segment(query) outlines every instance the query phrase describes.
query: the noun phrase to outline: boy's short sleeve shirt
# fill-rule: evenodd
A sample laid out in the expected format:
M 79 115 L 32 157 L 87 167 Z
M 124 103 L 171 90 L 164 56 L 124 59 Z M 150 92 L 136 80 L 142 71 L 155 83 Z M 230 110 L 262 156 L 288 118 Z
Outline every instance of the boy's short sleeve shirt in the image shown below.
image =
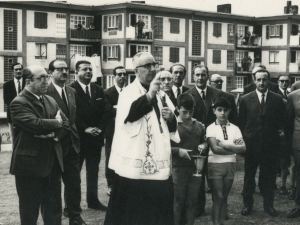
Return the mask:
M 228 122 L 226 125 L 227 140 L 225 140 L 225 136 L 221 126 L 215 122 L 208 126 L 206 133 L 206 138 L 213 137 L 223 142 L 232 144 L 236 140 L 242 138 L 242 136 L 241 132 L 239 128 L 233 124 Z M 221 163 L 232 162 L 236 162 L 236 154 L 230 155 L 222 155 L 214 154 L 210 147 L 209 152 L 208 163 Z

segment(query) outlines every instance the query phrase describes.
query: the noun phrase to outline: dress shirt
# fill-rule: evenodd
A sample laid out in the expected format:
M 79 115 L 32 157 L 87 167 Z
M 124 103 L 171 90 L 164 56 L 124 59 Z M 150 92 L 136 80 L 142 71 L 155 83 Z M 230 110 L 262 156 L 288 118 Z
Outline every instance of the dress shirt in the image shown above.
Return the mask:
M 279 89 L 282 93 L 284 96 L 286 92 L 286 98 L 288 94 L 287 90 L 285 91 L 281 88 L 279 86 Z
M 202 99 L 203 99 L 202 92 L 203 90 L 204 92 L 206 98 L 207 95 L 207 87 L 206 85 L 205 89 L 201 90 L 203 89 L 201 89 L 196 86 L 195 86 L 197 91 L 198 91 Z
M 67 104 L 68 102 L 67 95 L 65 89 L 65 84 L 63 88 L 57 85 L 52 81 L 52 83 L 62 99 L 62 91 L 64 91 L 64 95 L 65 93 Z
M 88 86 L 88 87 L 90 94 L 91 95 L 91 91 L 90 82 L 88 85 L 86 85 L 82 83 L 78 80 L 77 80 L 80 85 L 82 88 L 85 94 L 86 92 L 86 86 Z M 90 97 L 91 97 L 91 96 L 90 96 Z
M 262 97 L 262 93 L 260 92 L 256 89 L 256 92 L 258 96 L 259 101 L 261 104 Z M 267 95 L 268 93 L 268 88 L 267 91 L 263 94 L 265 94 L 264 99 L 265 104 L 266 102 Z
M 20 81 L 20 82 L 21 92 L 22 90 L 22 85 L 23 79 L 22 78 L 19 80 L 15 78 L 14 77 L 14 82 L 17 95 L 18 93 L 19 95 L 18 90 L 18 81 Z
M 177 94 L 178 88 L 178 86 L 177 88 L 174 84 L 172 87 L 172 91 L 173 91 L 175 97 L 178 98 L 178 92 Z M 183 86 L 179 87 L 181 95 L 183 92 L 183 91 L 182 87 Z
M 117 85 L 115 83 L 115 88 L 116 88 L 119 94 L 120 94 L 121 90 L 121 88 Z M 125 87 L 125 85 L 122 89 L 122 92 L 123 90 Z

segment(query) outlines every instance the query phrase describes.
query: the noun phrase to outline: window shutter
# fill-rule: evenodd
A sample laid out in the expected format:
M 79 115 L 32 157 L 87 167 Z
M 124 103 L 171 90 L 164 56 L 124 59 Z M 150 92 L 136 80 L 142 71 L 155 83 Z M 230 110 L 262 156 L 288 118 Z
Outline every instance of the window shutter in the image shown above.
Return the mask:
M 35 12 L 34 17 L 34 27 L 37 28 L 43 29 L 47 28 L 47 15 L 49 14 L 40 12 Z
M 121 45 L 117 45 L 116 47 L 117 49 L 118 57 L 118 61 L 122 60 L 121 59 L 120 46 Z
M 280 38 L 283 38 L 283 25 L 280 25 Z
M 268 24 L 266 27 L 266 39 L 269 39 L 270 37 L 270 27 Z
M 137 22 L 136 19 L 137 21 L 136 14 L 131 14 L 130 18 L 131 22 L 131 26 L 135 26 Z
M 245 26 L 244 32 L 244 36 L 247 36 L 249 28 L 248 26 Z
M 133 57 L 137 52 L 137 46 L 135 45 L 130 45 L 130 57 Z
M 213 23 L 213 36 L 217 37 L 217 24 L 215 23 Z
M 244 76 L 246 77 L 243 77 L 243 84 L 244 86 L 248 85 L 248 77 Z
M 91 56 L 93 55 L 93 51 L 92 46 L 87 46 L 86 49 L 86 56 L 92 57 Z
M 118 15 L 118 30 L 121 31 L 122 29 L 122 14 Z
M 291 63 L 295 63 L 296 61 L 296 51 L 291 51 Z
M 107 62 L 107 52 L 108 46 L 103 46 L 103 61 L 106 62 Z
M 104 16 L 103 19 L 103 28 L 104 32 L 107 32 L 107 21 L 108 17 L 106 16 Z
M 174 56 L 173 58 L 174 54 L 174 48 L 170 48 L 170 52 L 169 61 L 174 63 Z
M 213 63 L 216 64 L 220 64 L 221 62 L 221 50 L 213 50 Z
M 222 35 L 222 30 L 221 32 L 222 26 L 222 24 L 220 23 L 214 23 L 213 26 L 213 36 L 217 37 L 221 37 Z
M 174 59 L 175 63 L 178 62 L 179 62 L 179 48 L 175 48 L 174 51 Z

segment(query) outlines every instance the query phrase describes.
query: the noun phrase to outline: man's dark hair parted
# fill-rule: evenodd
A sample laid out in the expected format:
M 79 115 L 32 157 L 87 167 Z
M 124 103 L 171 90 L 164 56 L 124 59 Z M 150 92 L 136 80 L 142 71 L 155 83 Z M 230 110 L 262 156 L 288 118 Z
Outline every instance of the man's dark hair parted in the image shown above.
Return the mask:
M 179 110 L 182 107 L 188 110 L 190 110 L 194 109 L 196 103 L 192 95 L 187 93 L 186 93 L 179 95 L 179 97 L 177 99 L 177 104 Z
M 14 71 L 14 67 L 17 65 L 21 65 L 21 66 L 23 70 L 23 65 L 20 63 L 15 63 L 11 65 L 11 70 Z
M 79 70 L 79 66 L 82 64 L 90 64 L 92 63 L 86 60 L 81 60 L 77 62 L 75 66 L 77 72 Z
M 182 67 L 184 71 L 184 76 L 186 73 L 186 69 L 184 65 L 177 63 L 173 65 L 172 65 L 169 70 L 171 74 L 173 72 L 173 68 L 176 66 L 181 66 Z
M 231 107 L 231 104 L 227 99 L 222 97 L 218 97 L 214 102 L 212 106 L 215 110 L 217 107 L 224 107 L 225 109 L 229 109 L 230 111 Z
M 195 69 L 198 68 L 205 68 L 207 72 L 207 76 L 209 76 L 209 70 L 207 66 L 199 64 L 199 65 L 194 66 L 193 71 L 193 75 L 195 73 Z
M 280 76 L 279 74 L 277 78 L 279 81 L 280 77 L 285 76 L 287 76 L 289 79 L 290 81 L 290 76 L 287 74 L 280 74 Z
M 121 66 L 117 66 L 119 67 L 115 67 L 113 71 L 113 75 L 116 76 L 116 70 L 119 69 L 125 69 L 126 71 L 125 67 Z
M 269 82 L 270 80 L 270 73 L 265 69 L 259 69 L 261 70 L 257 70 L 253 75 L 253 76 L 256 80 L 256 75 L 258 72 L 262 72 L 267 73 Z
M 64 60 L 60 59 L 56 59 L 52 61 L 51 61 L 48 68 L 50 72 L 51 71 L 54 71 L 55 67 L 54 68 L 54 63 L 57 61 L 66 62 Z

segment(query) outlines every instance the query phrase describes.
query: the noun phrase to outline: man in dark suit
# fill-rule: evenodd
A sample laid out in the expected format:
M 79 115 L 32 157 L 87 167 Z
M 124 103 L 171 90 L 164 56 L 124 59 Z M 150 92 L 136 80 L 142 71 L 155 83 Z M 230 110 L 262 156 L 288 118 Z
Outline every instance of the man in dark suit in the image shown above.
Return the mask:
M 259 69 L 254 75 L 256 90 L 242 97 L 240 105 L 239 120 L 239 126 L 244 138 L 246 144 L 245 165 L 244 190 L 243 196 L 244 208 L 241 213 L 245 216 L 251 213 L 253 206 L 253 188 L 255 180 L 255 174 L 258 166 L 260 167 L 259 182 L 259 186 L 264 199 L 263 204 L 265 212 L 274 217 L 278 216 L 277 212 L 273 207 L 274 195 L 273 191 L 274 177 L 276 175 L 277 167 L 277 163 L 280 146 L 280 141 L 279 132 L 282 128 L 284 115 L 284 104 L 281 96 L 268 90 L 268 84 L 270 75 L 268 71 L 264 69 Z
M 80 144 L 79 135 L 75 124 L 76 120 L 76 100 L 75 96 L 76 92 L 73 88 L 66 86 L 65 84 L 68 78 L 68 73 L 69 69 L 66 63 L 62 60 L 53 60 L 49 65 L 49 72 L 52 76 L 52 82 L 48 85 L 47 95 L 53 97 L 57 103 L 60 109 L 61 109 L 68 119 L 70 124 L 71 132 L 62 139 L 61 143 L 63 151 L 64 171 L 62 174 L 62 178 L 65 186 L 65 197 L 66 207 L 64 210 L 65 215 L 69 216 L 70 221 L 69 225 L 78 225 L 85 224 L 80 215 L 81 210 L 80 206 L 81 198 L 81 186 L 79 158 Z
M 108 189 L 107 193 L 110 197 L 110 195 L 113 185 L 115 173 L 113 169 L 112 171 L 108 166 L 111 150 L 112 142 L 114 134 L 115 128 L 115 122 L 117 106 L 118 102 L 119 94 L 124 88 L 126 83 L 127 78 L 127 74 L 125 69 L 123 66 L 119 66 L 115 68 L 114 68 L 113 72 L 115 85 L 109 88 L 104 91 L 105 101 L 106 99 L 107 104 L 110 108 L 105 134 L 106 139 L 105 144 L 105 153 L 106 157 L 105 168 L 105 174 L 107 181 Z
M 229 96 L 224 94 L 225 93 L 217 89 L 207 86 L 207 82 L 209 78 L 209 71 L 207 67 L 203 65 L 198 65 L 193 68 L 194 74 L 195 86 L 190 89 L 186 92 L 193 96 L 196 103 L 194 110 L 193 118 L 197 119 L 198 121 L 202 123 L 207 127 L 216 120 L 215 114 L 214 114 L 212 109 L 212 105 L 215 99 L 219 97 L 224 97 L 230 101 Z M 199 196 L 199 204 L 198 215 L 202 215 L 204 212 L 206 198 L 205 195 L 205 177 L 206 176 L 202 176 L 202 181 Z M 237 110 L 234 100 L 231 106 L 231 112 L 229 116 L 229 121 L 235 124 L 237 120 Z M 205 174 L 206 167 L 203 171 L 203 175 Z
M 189 90 L 189 88 L 182 85 L 182 83 L 186 75 L 186 68 L 181 64 L 175 64 L 171 66 L 169 71 L 173 76 L 173 85 L 172 89 L 171 96 L 175 97 L 177 100 L 177 98 L 180 94 L 184 93 Z
M 108 208 L 101 204 L 98 198 L 98 175 L 101 156 L 101 150 L 104 142 L 103 135 L 107 118 L 105 118 L 105 109 L 106 111 L 103 89 L 99 86 L 91 82 L 93 74 L 91 63 L 88 61 L 78 61 L 75 66 L 76 70 L 77 80 L 69 85 L 77 91 L 77 115 L 76 126 L 78 130 L 80 138 L 80 167 L 81 169 L 84 161 L 86 165 L 87 193 L 87 198 L 88 207 L 97 210 L 105 211 Z
M 44 94 L 47 90 L 49 78 L 44 68 L 40 66 L 33 65 L 23 70 L 26 87 L 11 103 L 11 113 L 15 138 L 10 171 L 15 176 L 17 193 L 19 197 L 19 205 L 21 224 L 37 224 L 40 206 L 45 225 L 61 225 L 61 217 L 62 213 L 61 204 L 61 182 L 60 175 L 63 170 L 62 150 L 59 142 L 70 129 L 67 119 L 61 111 L 53 98 Z
M 244 87 L 244 93 L 243 93 L 244 95 L 248 93 L 252 92 L 257 89 L 256 88 L 255 82 L 252 83 Z M 277 93 L 279 89 L 279 86 L 276 84 L 272 82 L 271 81 L 270 76 L 269 78 L 268 89 L 273 92 Z M 265 69 L 267 68 L 263 65 L 259 65 L 259 66 L 253 68 L 253 69 L 251 73 L 253 81 L 255 80 L 254 75 L 256 71 L 261 69 Z
M 13 143 L 13 139 L 12 126 L 11 127 L 12 121 L 10 111 L 10 104 L 15 97 L 24 89 L 25 85 L 25 83 L 22 77 L 23 72 L 23 68 L 22 64 L 18 63 L 16 63 L 11 66 L 11 70 L 13 71 L 14 77 L 14 78 L 4 83 L 3 88 L 3 94 L 4 102 L 7 106 L 7 119 L 9 124 L 12 141 Z

